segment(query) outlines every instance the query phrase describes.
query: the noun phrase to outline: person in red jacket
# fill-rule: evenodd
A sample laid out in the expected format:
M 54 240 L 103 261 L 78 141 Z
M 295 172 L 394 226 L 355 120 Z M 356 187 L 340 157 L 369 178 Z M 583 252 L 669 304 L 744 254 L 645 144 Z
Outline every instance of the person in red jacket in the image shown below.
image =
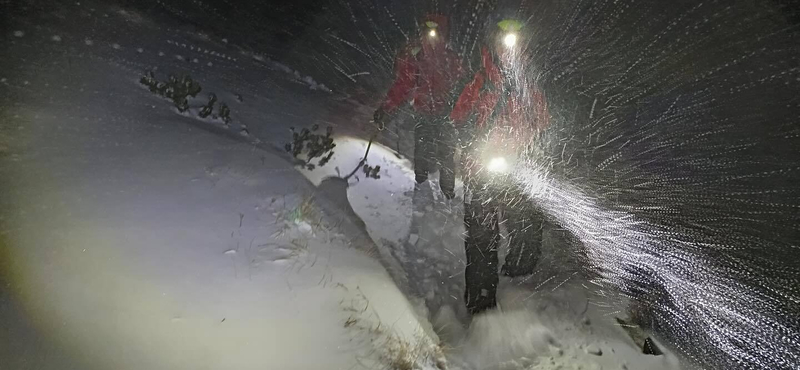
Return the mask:
M 457 92 L 456 85 L 463 75 L 460 57 L 448 47 L 448 19 L 442 15 L 428 15 L 424 19 L 420 40 L 407 45 L 396 57 L 395 66 L 395 79 L 387 94 L 386 98 L 374 115 L 374 122 L 382 129 L 385 125 L 386 116 L 402 105 L 410 102 L 414 110 L 415 128 L 414 168 L 416 182 L 421 183 L 427 180 L 429 175 L 438 165 L 440 173 L 440 187 L 446 197 L 451 200 L 454 195 L 454 154 L 456 142 L 455 130 L 448 118 Z
M 463 90 L 450 114 L 465 143 L 462 153 L 462 163 L 465 192 L 464 220 L 467 233 L 465 244 L 467 263 L 465 271 L 465 299 L 468 310 L 473 315 L 495 307 L 498 281 L 498 251 L 501 223 L 506 227 L 509 239 L 509 251 L 501 270 L 504 275 L 514 277 L 532 274 L 539 257 L 544 219 L 539 211 L 528 206 L 521 192 L 508 178 L 508 171 L 525 149 L 549 123 L 549 115 L 544 95 L 534 84 L 528 82 L 519 61 L 522 23 L 512 20 L 505 20 L 492 27 L 486 45 L 482 47 L 480 68 Z

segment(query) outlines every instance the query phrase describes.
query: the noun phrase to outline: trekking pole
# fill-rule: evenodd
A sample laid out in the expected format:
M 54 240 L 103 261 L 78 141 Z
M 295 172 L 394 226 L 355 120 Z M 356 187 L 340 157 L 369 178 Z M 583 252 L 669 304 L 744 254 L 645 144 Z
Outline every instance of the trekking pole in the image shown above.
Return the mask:
M 378 129 L 378 130 L 373 133 L 370 138 L 368 142 L 368 143 L 364 156 L 353 171 L 348 175 L 344 177 L 345 180 L 349 180 L 349 178 L 353 176 L 358 170 L 362 168 L 367 161 L 367 157 L 369 153 L 371 146 L 373 142 L 377 137 L 378 133 L 383 130 Z

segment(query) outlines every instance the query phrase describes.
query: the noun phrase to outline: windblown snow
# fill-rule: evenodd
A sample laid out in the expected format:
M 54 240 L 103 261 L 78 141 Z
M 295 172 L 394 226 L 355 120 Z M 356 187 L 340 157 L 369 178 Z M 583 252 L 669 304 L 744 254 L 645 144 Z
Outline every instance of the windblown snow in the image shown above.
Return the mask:
M 0 312 L 8 323 L 0 333 L 0 369 L 449 369 L 454 370 L 681 369 L 681 360 L 666 347 L 664 356 L 645 356 L 616 321 L 617 307 L 597 303 L 593 282 L 583 279 L 566 246 L 573 234 L 585 239 L 593 236 L 576 232 L 580 223 L 565 212 L 564 227 L 545 230 L 544 253 L 537 273 L 527 279 L 501 280 L 499 309 L 469 320 L 462 301 L 464 264 L 462 190 L 449 202 L 439 193 L 436 178 L 415 188 L 409 148 L 408 120 L 396 119 L 393 138 L 380 137 L 371 144 L 367 164 L 382 166 L 377 180 L 360 171 L 343 183 L 364 156 L 371 134 L 364 129 L 371 109 L 318 81 L 318 77 L 227 40 L 187 27 L 168 25 L 132 10 L 92 1 L 61 4 L 49 12 L 33 1 L 28 5 L 38 11 L 14 20 L 1 37 L 6 59 L 0 72 L 0 189 L 0 278 Z M 282 148 L 291 139 L 290 128 L 334 127 L 336 151 L 328 164 L 310 171 L 295 165 Z M 181 114 L 171 101 L 150 92 L 138 80 L 150 70 L 162 81 L 170 74 L 189 74 L 203 86 L 199 95 L 188 99 L 190 108 Z M 197 117 L 211 92 L 230 108 L 230 124 L 217 116 Z M 333 178 L 347 187 L 321 189 Z M 559 209 L 558 199 L 545 197 L 548 208 Z

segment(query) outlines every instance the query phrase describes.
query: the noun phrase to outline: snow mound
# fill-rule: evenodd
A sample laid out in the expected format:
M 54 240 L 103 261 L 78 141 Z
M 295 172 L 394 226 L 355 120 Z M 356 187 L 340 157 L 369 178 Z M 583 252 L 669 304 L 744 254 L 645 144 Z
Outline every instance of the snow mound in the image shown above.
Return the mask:
M 161 109 L 140 109 L 153 104 L 153 97 L 133 85 L 139 69 L 124 69 L 103 59 L 86 57 L 65 75 L 62 66 L 54 63 L 35 69 L 34 87 L 42 81 L 74 88 L 54 91 L 53 100 L 30 98 L 9 112 L 13 126 L 25 127 L 2 145 L 19 158 L 0 156 L 0 178 L 19 179 L 2 190 L 15 195 L 0 216 L 8 223 L 9 259 L 15 261 L 11 284 L 20 290 L 20 306 L 41 335 L 18 340 L 13 333 L 0 332 L 0 343 L 14 343 L 16 350 L 8 368 L 20 368 L 35 360 L 41 369 L 317 369 L 384 368 L 391 366 L 434 367 L 442 361 L 436 335 L 377 260 L 357 247 L 352 237 L 305 205 L 316 189 L 283 158 L 210 130 L 198 130 L 196 120 Z M 45 340 L 69 355 L 54 361 L 37 355 Z M 65 34 L 63 48 L 82 45 L 86 35 Z M 127 53 L 155 59 L 157 54 L 138 53 L 133 50 L 104 48 L 100 52 Z M 11 86 L 17 96 L 33 87 L 17 83 Z M 97 90 L 116 97 L 110 101 L 95 98 Z M 47 53 L 32 54 L 31 60 L 48 59 Z M 78 89 L 72 77 L 84 84 Z

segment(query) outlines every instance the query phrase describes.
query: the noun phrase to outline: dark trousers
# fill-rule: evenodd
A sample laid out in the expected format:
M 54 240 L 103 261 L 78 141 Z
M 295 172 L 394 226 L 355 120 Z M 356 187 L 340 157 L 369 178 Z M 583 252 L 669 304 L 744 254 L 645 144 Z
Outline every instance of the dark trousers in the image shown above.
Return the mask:
M 448 119 L 422 114 L 415 116 L 416 121 L 414 130 L 415 136 L 414 163 L 415 178 L 417 183 L 421 183 L 427 180 L 429 173 L 434 171 L 438 168 L 440 172 L 440 187 L 445 196 L 451 199 L 454 195 L 455 182 L 454 161 L 455 147 L 457 140 L 455 129 Z
M 533 207 L 516 205 L 512 210 L 511 206 L 504 209 L 501 203 L 503 197 L 498 197 L 499 189 L 492 189 L 479 180 L 466 180 L 471 196 L 470 202 L 465 202 L 464 219 L 467 235 L 465 244 L 467 263 L 465 271 L 465 299 L 468 310 L 472 315 L 497 307 L 496 294 L 499 280 L 498 271 L 498 248 L 501 238 L 499 224 L 503 222 L 507 230 L 509 239 L 509 251 L 501 270 L 504 275 L 514 277 L 532 274 L 540 256 L 544 218 L 542 214 Z

